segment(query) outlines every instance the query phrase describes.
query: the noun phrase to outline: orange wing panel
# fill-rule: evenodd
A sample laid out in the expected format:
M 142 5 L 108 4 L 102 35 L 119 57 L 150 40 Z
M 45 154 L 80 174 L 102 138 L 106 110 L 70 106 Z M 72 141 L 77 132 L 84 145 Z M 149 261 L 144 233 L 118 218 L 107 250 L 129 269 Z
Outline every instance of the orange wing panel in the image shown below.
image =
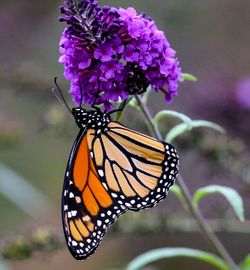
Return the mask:
M 87 180 L 88 173 L 89 169 L 88 170 L 89 162 L 89 154 L 87 141 L 87 137 L 85 135 L 84 137 L 80 143 L 80 144 L 76 158 L 74 164 L 73 173 L 74 183 L 77 188 L 81 191 L 82 191 L 86 184 Z
M 82 195 L 82 198 L 85 205 L 87 209 L 92 216 L 96 216 L 97 215 L 99 211 L 99 207 L 96 200 L 93 196 L 92 192 L 91 192 L 89 187 L 87 186 L 84 191 Z
M 99 203 L 101 206 L 106 208 L 110 206 L 112 203 L 112 201 L 109 195 L 105 189 L 104 188 L 99 179 L 91 172 L 90 174 L 89 181 L 89 186 L 94 195 L 96 199 Z

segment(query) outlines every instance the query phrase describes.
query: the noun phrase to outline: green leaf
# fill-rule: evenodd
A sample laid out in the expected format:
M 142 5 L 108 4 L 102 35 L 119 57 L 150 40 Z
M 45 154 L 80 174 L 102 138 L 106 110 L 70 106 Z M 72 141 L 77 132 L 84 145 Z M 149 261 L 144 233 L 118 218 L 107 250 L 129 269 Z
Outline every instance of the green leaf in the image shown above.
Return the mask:
M 119 111 L 115 113 L 114 121 L 115 121 L 119 122 L 122 116 L 123 112 L 124 111 Z
M 220 194 L 224 196 L 228 201 L 233 208 L 240 221 L 244 221 L 244 212 L 243 201 L 241 197 L 237 191 L 229 187 L 227 187 L 219 185 L 210 185 L 205 187 L 198 189 L 195 193 L 193 197 L 193 202 L 197 205 L 198 205 L 201 199 L 206 196 L 213 194 Z
M 175 140 L 174 139 L 192 129 L 189 127 L 184 123 L 183 123 L 181 124 L 180 124 L 171 129 L 170 130 L 167 134 L 165 138 L 165 141 L 169 143 L 171 143 Z
M 151 93 L 151 89 L 152 91 L 151 87 L 148 87 L 146 91 L 142 96 L 141 98 L 141 102 L 145 105 L 147 104 L 149 97 Z M 135 97 L 131 97 L 130 101 L 126 104 L 129 106 L 133 108 L 139 109 L 137 108 L 139 108 L 138 103 Z
M 127 105 L 133 108 L 139 109 L 137 108 L 139 108 L 137 100 L 133 97 L 128 103 Z
M 181 77 L 179 81 L 181 82 L 188 81 L 196 82 L 198 80 L 197 77 L 196 77 L 193 75 L 189 73 L 183 73 L 182 72 Z
M 147 104 L 149 98 L 151 93 L 152 88 L 150 87 L 152 86 L 149 86 L 146 91 L 143 95 L 142 98 L 142 102 L 143 104 Z
M 225 130 L 220 126 L 219 125 L 209 121 L 201 120 L 192 120 L 191 122 L 185 123 L 180 124 L 171 129 L 167 134 L 164 140 L 170 143 L 179 136 L 194 128 L 198 128 L 205 127 L 213 129 L 221 133 L 225 133 Z
M 170 192 L 176 196 L 181 202 L 185 202 L 185 200 L 183 196 L 183 194 L 180 188 L 176 183 L 175 185 L 170 188 Z
M 126 109 L 126 106 L 128 106 L 132 99 L 132 97 L 129 97 L 126 102 L 126 104 L 123 110 L 121 111 L 117 111 L 115 114 L 114 120 L 116 121 L 120 121 L 121 118 L 125 109 Z M 118 104 L 117 107 L 118 110 L 123 108 L 124 104 L 125 103 L 121 101 L 116 104 Z
M 143 254 L 139 256 L 129 263 L 129 264 L 126 269 L 127 270 L 138 270 L 142 268 L 144 266 L 155 261 L 157 261 L 161 259 L 169 259 L 179 257 L 187 258 L 191 258 L 206 262 L 207 263 L 211 265 L 212 265 L 218 269 L 225 270 L 230 270 L 230 269 L 227 265 L 222 259 L 215 255 L 211 253 L 193 249 L 185 248 L 161 248 L 163 249 L 158 249 L 152 250 Z
M 188 125 L 189 125 L 192 120 L 190 119 L 192 118 L 190 118 L 184 114 L 174 111 L 168 110 L 167 110 L 163 110 L 156 114 L 156 116 L 154 118 L 154 122 L 158 124 L 160 120 L 164 119 L 166 117 L 174 117 L 179 119 L 184 122 Z
M 28 241 L 29 240 L 22 239 L 18 239 L 17 241 L 9 246 L 4 250 L 3 251 L 3 257 L 8 259 L 17 260 L 25 259 L 30 257 L 32 253 L 32 249 Z
M 118 122 L 120 121 L 122 117 L 123 111 L 117 111 L 115 114 L 114 120 Z M 122 108 L 122 102 L 118 107 L 118 109 Z
M 243 262 L 241 263 L 240 268 L 242 270 L 250 270 L 250 255 L 247 255 L 247 256 Z

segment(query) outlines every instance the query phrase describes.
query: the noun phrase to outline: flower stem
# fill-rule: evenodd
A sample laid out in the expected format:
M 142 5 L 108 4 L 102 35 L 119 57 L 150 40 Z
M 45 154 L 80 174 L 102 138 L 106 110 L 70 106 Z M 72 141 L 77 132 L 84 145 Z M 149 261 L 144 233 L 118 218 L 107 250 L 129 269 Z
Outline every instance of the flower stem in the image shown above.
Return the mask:
M 151 115 L 147 106 L 143 104 L 143 103 L 140 97 L 138 96 L 136 96 L 136 99 L 141 110 L 143 114 L 147 121 L 147 124 L 150 130 L 151 134 L 157 138 L 157 139 L 162 140 L 162 137 L 158 128 L 155 127 L 152 116 Z
M 182 176 L 179 173 L 178 178 L 178 182 L 184 198 L 190 212 L 193 216 L 199 225 L 206 238 L 211 245 L 217 252 L 225 261 L 227 263 L 231 270 L 237 270 L 239 269 L 233 259 L 225 248 L 222 243 L 216 235 L 212 230 L 210 226 L 206 221 L 199 209 L 193 204 L 192 197 L 191 193 Z M 153 119 L 151 115 L 147 106 L 142 101 L 140 97 L 136 96 L 136 99 L 141 110 L 147 122 L 147 124 L 152 134 L 159 140 L 163 140 L 159 130 L 154 124 Z

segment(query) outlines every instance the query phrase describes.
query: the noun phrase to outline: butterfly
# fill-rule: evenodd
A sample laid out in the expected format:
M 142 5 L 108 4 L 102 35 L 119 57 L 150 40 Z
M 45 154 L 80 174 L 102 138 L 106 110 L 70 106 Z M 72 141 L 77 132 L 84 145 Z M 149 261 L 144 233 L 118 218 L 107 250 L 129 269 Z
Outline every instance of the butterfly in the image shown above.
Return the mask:
M 111 120 L 112 112 L 104 113 L 97 107 L 92 106 L 90 110 L 84 109 L 80 106 L 70 110 L 80 130 L 72 148 L 66 168 L 62 197 L 62 220 L 66 242 L 69 250 L 73 257 L 78 260 L 86 259 L 95 252 L 108 228 L 118 217 L 127 211 L 137 211 L 153 207 L 165 198 L 170 187 L 174 184 L 178 171 L 179 158 L 174 147 L 167 143 L 160 141 L 138 132 L 130 129 L 119 123 Z

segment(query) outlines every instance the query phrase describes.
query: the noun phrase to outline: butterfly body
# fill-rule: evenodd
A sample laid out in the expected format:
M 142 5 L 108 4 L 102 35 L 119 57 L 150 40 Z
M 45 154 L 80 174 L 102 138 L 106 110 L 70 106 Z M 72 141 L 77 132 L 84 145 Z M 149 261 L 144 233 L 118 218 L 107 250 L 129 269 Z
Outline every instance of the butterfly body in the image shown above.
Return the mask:
M 75 119 L 76 123 L 80 129 L 91 128 L 96 128 L 100 130 L 103 130 L 111 120 L 109 115 L 97 110 L 85 110 L 80 107 L 78 107 L 72 109 L 72 113 Z
M 137 211 L 154 206 L 165 198 L 170 187 L 174 183 L 178 170 L 178 156 L 174 148 L 169 144 L 159 141 L 135 131 L 131 130 L 120 124 L 112 121 L 109 113 L 103 113 L 97 109 L 88 111 L 81 108 L 73 108 L 72 113 L 80 131 L 72 148 L 65 175 L 62 199 L 62 216 L 66 241 L 71 254 L 78 260 L 86 259 L 95 251 L 108 228 L 119 216 L 128 210 Z

